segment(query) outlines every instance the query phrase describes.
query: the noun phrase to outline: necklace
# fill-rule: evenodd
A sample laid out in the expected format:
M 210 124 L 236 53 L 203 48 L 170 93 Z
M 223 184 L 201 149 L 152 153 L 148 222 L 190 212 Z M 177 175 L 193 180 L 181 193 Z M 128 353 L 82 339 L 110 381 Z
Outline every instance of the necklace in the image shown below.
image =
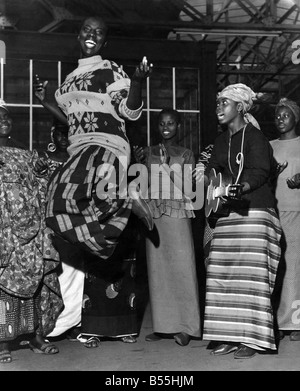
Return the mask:
M 240 151 L 236 156 L 236 162 L 239 166 L 238 174 L 235 183 L 236 184 L 238 183 L 241 173 L 243 169 L 244 159 L 243 148 L 244 150 L 244 137 L 245 131 L 247 124 L 245 124 L 242 131 L 242 136 L 241 147 Z M 229 135 L 228 155 L 228 164 L 231 175 L 234 177 L 234 174 L 231 165 L 231 135 Z

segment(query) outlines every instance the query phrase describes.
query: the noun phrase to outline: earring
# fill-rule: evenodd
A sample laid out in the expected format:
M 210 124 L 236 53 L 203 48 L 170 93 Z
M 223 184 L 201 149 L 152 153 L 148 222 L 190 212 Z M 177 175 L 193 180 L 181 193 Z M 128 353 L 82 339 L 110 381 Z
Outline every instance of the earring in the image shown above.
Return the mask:
M 55 152 L 56 150 L 56 145 L 55 144 L 51 142 L 51 143 L 48 144 L 47 149 L 49 152 Z

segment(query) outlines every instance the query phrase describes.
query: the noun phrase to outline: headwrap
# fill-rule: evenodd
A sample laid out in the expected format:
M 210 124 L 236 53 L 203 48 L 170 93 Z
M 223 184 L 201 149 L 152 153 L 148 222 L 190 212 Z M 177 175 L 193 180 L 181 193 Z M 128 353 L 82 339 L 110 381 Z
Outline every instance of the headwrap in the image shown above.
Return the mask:
M 226 87 L 219 93 L 218 92 L 217 98 L 225 97 L 234 101 L 242 104 L 243 109 L 244 119 L 246 123 L 251 122 L 256 128 L 261 129 L 257 121 L 248 111 L 252 108 L 254 100 L 257 100 L 257 95 L 251 88 L 246 85 L 241 83 L 233 84 Z
M 281 98 L 276 106 L 275 111 L 275 112 L 281 107 L 285 107 L 289 108 L 292 112 L 295 118 L 296 123 L 298 123 L 300 119 L 300 108 L 296 102 L 292 100 L 290 100 L 284 97 L 285 98 Z
M 0 99 L 0 107 L 4 109 L 8 112 L 9 112 L 9 111 L 4 100 Z

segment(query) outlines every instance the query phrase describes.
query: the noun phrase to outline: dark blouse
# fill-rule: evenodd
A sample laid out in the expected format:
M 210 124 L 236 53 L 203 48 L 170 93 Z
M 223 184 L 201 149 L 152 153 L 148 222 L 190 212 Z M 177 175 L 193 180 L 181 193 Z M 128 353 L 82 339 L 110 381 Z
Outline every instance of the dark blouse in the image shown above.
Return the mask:
M 244 202 L 242 207 L 253 208 L 275 208 L 275 198 L 270 179 L 274 166 L 273 150 L 263 132 L 255 127 L 249 122 L 245 128 L 243 154 L 244 154 L 244 164 L 243 169 L 238 183 L 248 182 L 250 186 L 250 190 L 242 196 Z M 208 176 L 211 169 L 214 168 L 217 173 L 221 171 L 223 178 L 232 178 L 232 183 L 234 183 L 238 175 L 239 166 L 236 160 L 238 155 L 241 150 L 243 127 L 230 138 L 228 130 L 216 137 L 209 163 L 204 173 Z

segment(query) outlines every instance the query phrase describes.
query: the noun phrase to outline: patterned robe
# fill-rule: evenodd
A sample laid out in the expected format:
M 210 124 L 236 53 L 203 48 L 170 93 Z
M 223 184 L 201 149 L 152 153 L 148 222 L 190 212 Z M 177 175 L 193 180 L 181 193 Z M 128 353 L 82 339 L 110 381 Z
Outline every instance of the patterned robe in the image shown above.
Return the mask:
M 43 179 L 37 177 L 34 173 L 34 165 L 38 158 L 38 153 L 11 147 L 0 147 L 0 154 L 0 294 L 0 340 L 13 340 L 19 335 L 35 332 L 38 327 L 37 333 L 45 335 L 54 327 L 55 321 L 63 307 L 56 271 L 59 260 L 58 255 L 51 242 L 51 230 L 45 226 L 45 191 L 46 187 Z

